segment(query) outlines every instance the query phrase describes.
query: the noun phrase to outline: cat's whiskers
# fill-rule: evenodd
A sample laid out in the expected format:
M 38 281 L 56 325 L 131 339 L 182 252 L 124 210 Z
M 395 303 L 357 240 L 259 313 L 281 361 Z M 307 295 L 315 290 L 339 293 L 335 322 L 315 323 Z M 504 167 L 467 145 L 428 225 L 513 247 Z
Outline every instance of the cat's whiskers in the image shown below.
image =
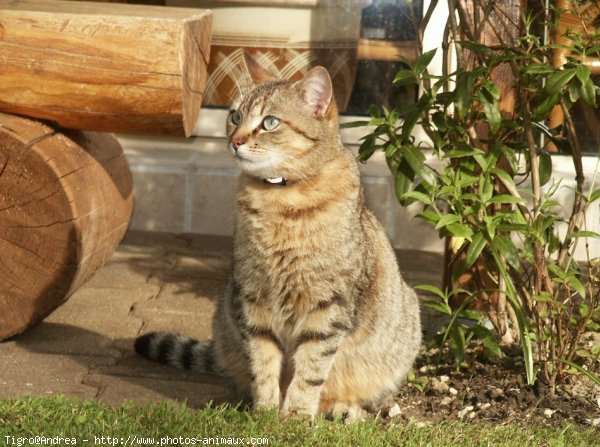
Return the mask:
M 260 149 L 266 152 L 276 153 L 283 156 L 284 158 L 280 160 L 280 164 L 285 168 L 291 171 L 296 175 L 299 176 L 301 181 L 308 184 L 314 185 L 314 181 L 313 178 L 317 175 L 317 171 L 313 168 L 304 164 L 303 169 L 308 172 L 308 175 L 304 172 L 299 169 L 286 161 L 285 158 L 289 158 L 293 162 L 302 162 L 302 159 L 292 154 L 287 153 L 276 149 L 262 148 Z
M 305 170 L 309 171 L 308 174 L 294 165 L 294 161 L 298 161 L 298 159 L 289 154 L 282 153 L 278 151 L 273 151 L 279 153 L 285 157 L 286 156 L 292 159 L 288 161 L 284 158 L 280 159 L 279 164 L 284 168 L 292 172 L 296 176 L 298 177 L 300 181 L 309 185 L 314 186 L 315 182 L 314 179 L 317 173 L 316 171 L 308 166 L 302 166 Z
M 282 159 L 281 164 L 282 166 L 290 171 L 299 178 L 299 182 L 300 181 L 307 184 L 314 185 L 314 177 L 310 177 L 304 173 L 300 170 L 287 163 L 283 160 Z

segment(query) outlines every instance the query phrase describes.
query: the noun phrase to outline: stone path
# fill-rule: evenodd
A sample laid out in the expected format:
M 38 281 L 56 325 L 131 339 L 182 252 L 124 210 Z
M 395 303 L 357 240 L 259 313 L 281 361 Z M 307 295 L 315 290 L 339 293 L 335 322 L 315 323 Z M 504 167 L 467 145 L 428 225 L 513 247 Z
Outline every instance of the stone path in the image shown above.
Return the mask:
M 0 344 L 0 356 L 3 366 L 0 373 L 0 398 L 29 394 L 39 396 L 60 394 L 87 399 L 99 398 L 115 405 L 131 400 L 141 403 L 160 400 L 185 401 L 192 407 L 201 406 L 211 400 L 217 402 L 231 401 L 234 397 L 224 380 L 214 376 L 177 370 L 150 362 L 137 356 L 133 351 L 133 341 L 138 334 L 151 331 L 179 332 L 198 339 L 210 338 L 211 322 L 217 297 L 226 279 L 231 263 L 232 240 L 225 237 L 189 235 L 176 236 L 162 233 L 130 232 L 114 255 L 90 281 L 71 296 L 69 300 L 35 328 Z M 440 255 L 412 251 L 398 253 L 403 274 L 412 285 L 427 283 L 439 284 L 443 262 Z M 433 322 L 425 309 L 424 327 L 431 330 Z

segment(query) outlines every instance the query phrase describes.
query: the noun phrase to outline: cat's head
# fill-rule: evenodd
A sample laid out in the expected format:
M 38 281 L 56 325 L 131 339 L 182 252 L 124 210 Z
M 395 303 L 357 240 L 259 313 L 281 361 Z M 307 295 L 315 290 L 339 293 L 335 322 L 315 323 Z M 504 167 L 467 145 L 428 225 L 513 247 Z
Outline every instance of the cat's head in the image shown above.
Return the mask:
M 250 56 L 244 53 L 245 77 L 239 81 L 240 92 L 231 107 L 227 120 L 226 128 L 228 139 L 228 149 L 235 156 L 241 170 L 255 177 L 267 179 L 281 177 L 290 180 L 305 180 L 318 172 L 320 166 L 330 158 L 333 151 L 339 150 L 339 144 L 337 113 L 330 76 L 324 67 L 314 67 L 299 82 L 278 79 L 263 68 Z

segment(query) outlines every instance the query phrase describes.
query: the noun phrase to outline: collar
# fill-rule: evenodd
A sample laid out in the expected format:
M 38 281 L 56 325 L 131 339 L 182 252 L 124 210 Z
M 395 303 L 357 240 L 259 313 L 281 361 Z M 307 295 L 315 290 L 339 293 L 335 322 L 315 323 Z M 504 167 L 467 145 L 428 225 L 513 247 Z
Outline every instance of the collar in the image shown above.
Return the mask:
M 265 178 L 263 179 L 263 183 L 269 184 L 277 186 L 286 186 L 288 180 L 282 177 L 278 177 L 276 178 Z

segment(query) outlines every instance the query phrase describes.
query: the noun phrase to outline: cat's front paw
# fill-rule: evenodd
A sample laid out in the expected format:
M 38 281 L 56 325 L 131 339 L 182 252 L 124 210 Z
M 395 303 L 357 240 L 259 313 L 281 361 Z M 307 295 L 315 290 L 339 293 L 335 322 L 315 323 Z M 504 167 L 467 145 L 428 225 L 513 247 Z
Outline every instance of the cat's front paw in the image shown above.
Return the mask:
M 267 411 L 275 409 L 275 410 L 279 409 L 279 401 L 275 402 L 274 400 L 255 400 L 253 406 L 254 410 L 263 410 Z
M 332 417 L 337 418 L 344 422 L 346 424 L 351 424 L 355 422 L 364 420 L 367 416 L 367 412 L 363 409 L 357 404 L 350 404 L 338 402 L 333 407 L 331 414 Z
M 283 407 L 280 413 L 284 418 L 297 419 L 307 419 L 311 421 L 315 418 L 318 408 L 312 405 L 290 404 L 284 403 Z
M 280 395 L 278 387 L 268 387 L 258 387 L 254 389 L 252 395 L 253 399 L 253 406 L 255 410 L 264 410 L 279 409 L 280 405 Z

